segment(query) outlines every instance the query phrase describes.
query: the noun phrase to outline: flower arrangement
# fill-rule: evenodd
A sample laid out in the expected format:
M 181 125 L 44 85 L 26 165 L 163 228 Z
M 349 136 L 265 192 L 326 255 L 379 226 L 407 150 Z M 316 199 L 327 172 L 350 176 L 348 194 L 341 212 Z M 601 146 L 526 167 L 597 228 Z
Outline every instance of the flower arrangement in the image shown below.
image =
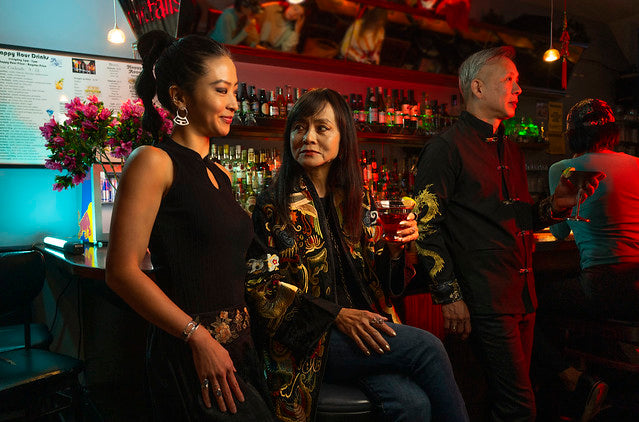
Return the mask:
M 130 99 L 123 103 L 109 133 L 110 138 L 106 140 L 106 144 L 110 149 L 112 156 L 124 160 L 129 156 L 132 151 L 140 145 L 151 144 L 153 140 L 150 133 L 142 129 L 141 119 L 144 112 L 144 107 L 141 99 L 137 99 L 133 101 Z M 163 108 L 155 107 L 163 120 L 163 124 L 160 130 L 161 135 L 172 133 L 173 123 L 169 118 L 168 114 Z
M 59 191 L 82 183 L 94 163 L 104 166 L 104 162 L 114 165 L 113 159 L 119 159 L 122 164 L 135 147 L 152 142 L 152 135 L 141 128 L 141 119 L 144 109 L 141 99 L 124 101 L 116 117 L 96 96 L 89 96 L 84 103 L 78 96 L 65 105 L 67 120 L 58 123 L 53 117 L 40 128 L 42 134 L 46 141 L 46 148 L 52 153 L 45 161 L 45 167 L 66 173 L 56 176 L 53 189 Z M 160 135 L 171 133 L 172 123 L 165 110 L 156 107 L 164 121 Z

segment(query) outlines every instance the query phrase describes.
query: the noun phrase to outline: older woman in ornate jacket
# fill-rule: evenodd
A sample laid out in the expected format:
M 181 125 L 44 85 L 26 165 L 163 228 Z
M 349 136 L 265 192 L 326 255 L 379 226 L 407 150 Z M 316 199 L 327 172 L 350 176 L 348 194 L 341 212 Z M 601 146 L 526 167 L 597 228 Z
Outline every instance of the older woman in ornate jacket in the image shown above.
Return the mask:
M 334 382 L 356 381 L 389 420 L 429 421 L 431 417 L 438 421 L 468 421 L 464 403 L 454 379 L 448 357 L 440 341 L 428 332 L 412 327 L 400 325 L 384 286 L 403 287 L 403 244 L 417 239 L 417 227 L 412 213 L 403 224 L 402 243 L 393 245 L 379 242 L 380 229 L 372 224 L 371 211 L 363 200 L 357 155 L 357 138 L 349 107 L 341 95 L 331 89 L 317 89 L 304 94 L 295 105 L 287 119 L 282 167 L 273 186 L 259 197 L 253 216 L 256 238 L 248 253 L 247 295 L 252 308 L 257 337 L 277 415 L 282 421 L 311 421 L 314 417 L 317 397 L 323 380 Z

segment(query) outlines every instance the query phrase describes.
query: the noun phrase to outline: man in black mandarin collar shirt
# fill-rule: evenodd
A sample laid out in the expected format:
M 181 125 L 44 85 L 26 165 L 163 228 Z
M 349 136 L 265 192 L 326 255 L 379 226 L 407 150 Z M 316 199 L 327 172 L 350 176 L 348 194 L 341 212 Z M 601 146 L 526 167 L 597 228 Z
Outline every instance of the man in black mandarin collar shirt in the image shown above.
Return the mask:
M 533 204 L 528 189 L 523 156 L 515 144 L 504 137 L 502 121 L 514 116 L 521 91 L 512 47 L 500 47 L 480 51 L 467 58 L 459 69 L 460 88 L 468 109 L 450 129 L 430 140 L 421 151 L 415 186 L 420 236 L 416 243 L 421 264 L 430 277 L 430 288 L 434 302 L 442 305 L 444 327 L 447 331 L 464 339 L 471 335 L 472 343 L 488 377 L 490 421 L 518 422 L 535 420 L 536 411 L 529 373 L 536 303 L 532 266 L 533 232 L 567 217 L 576 202 L 576 187 L 566 182 L 560 183 L 552 196 Z M 597 180 L 592 180 L 586 191 L 590 195 L 597 186 Z

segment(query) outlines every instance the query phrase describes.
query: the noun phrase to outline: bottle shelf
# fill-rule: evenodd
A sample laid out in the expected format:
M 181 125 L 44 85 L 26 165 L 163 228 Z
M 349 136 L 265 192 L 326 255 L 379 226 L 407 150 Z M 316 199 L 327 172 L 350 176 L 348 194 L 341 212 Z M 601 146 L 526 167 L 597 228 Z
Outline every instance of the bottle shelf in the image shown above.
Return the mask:
M 387 144 L 401 147 L 420 148 L 433 136 L 432 134 L 420 133 L 420 129 L 394 127 L 390 128 L 378 125 L 369 125 L 362 130 L 358 130 L 357 134 L 360 143 L 369 144 Z M 232 126 L 228 138 L 241 140 L 282 141 L 285 128 L 285 120 L 273 118 L 256 118 L 257 124 L 253 126 L 236 125 Z M 549 142 L 518 142 L 519 149 L 530 150 L 542 150 L 548 148 Z
M 430 139 L 432 135 L 419 133 L 419 129 L 393 127 L 389 128 L 379 125 L 366 126 L 364 130 L 357 130 L 358 140 L 362 143 L 386 144 L 403 147 L 420 148 Z M 229 134 L 227 138 L 245 140 L 282 141 L 285 128 L 285 119 L 267 118 L 256 118 L 257 124 L 253 126 L 237 125 L 232 126 Z

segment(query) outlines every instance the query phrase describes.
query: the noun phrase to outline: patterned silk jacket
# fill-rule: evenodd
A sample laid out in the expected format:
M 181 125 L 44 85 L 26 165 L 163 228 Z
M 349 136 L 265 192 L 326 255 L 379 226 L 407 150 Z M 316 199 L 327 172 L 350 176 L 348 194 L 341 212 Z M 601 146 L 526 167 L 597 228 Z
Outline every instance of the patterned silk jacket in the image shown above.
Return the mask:
M 247 294 L 257 346 L 264 361 L 268 385 L 273 397 L 277 416 L 284 421 L 313 421 L 321 382 L 329 338 L 328 333 L 341 307 L 336 302 L 335 276 L 337 261 L 333 249 L 327 241 L 328 221 L 322 206 L 317 206 L 319 199 L 311 182 L 301 179 L 295 192 L 290 195 L 289 203 L 291 223 L 285 224 L 276 217 L 274 202 L 267 191 L 259 197 L 253 216 L 255 231 L 255 240 L 247 255 Z M 397 289 L 389 285 L 389 290 L 403 290 L 403 271 L 392 270 L 386 250 L 375 249 L 375 245 L 381 236 L 381 228 L 372 224 L 370 208 L 363 204 L 363 233 L 361 241 L 353 242 L 341 231 L 341 244 L 346 250 L 347 261 L 355 280 L 370 309 L 399 322 L 380 280 L 397 282 Z M 340 193 L 332 196 L 341 228 L 343 223 L 340 211 Z

